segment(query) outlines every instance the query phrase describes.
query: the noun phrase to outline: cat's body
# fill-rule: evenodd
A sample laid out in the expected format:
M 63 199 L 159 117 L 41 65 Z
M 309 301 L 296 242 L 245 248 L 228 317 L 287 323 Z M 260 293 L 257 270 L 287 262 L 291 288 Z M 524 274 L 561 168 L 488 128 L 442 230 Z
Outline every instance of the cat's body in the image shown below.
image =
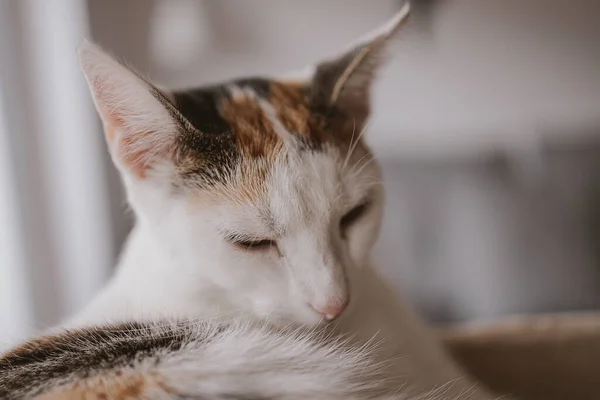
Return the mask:
M 299 400 L 311 399 L 332 400 L 434 400 L 441 399 L 464 400 L 471 399 L 472 391 L 467 391 L 457 396 L 451 394 L 452 382 L 419 395 L 407 394 L 408 388 L 388 374 L 388 367 L 394 360 L 379 362 L 372 356 L 376 343 L 358 347 L 339 337 L 301 328 L 281 329 L 266 325 L 253 325 L 241 323 L 225 324 L 206 322 L 179 321 L 167 323 L 133 323 L 100 326 L 56 333 L 24 344 L 0 357 L 0 398 L 7 400 Z
M 373 76 L 388 40 L 398 31 L 408 13 L 407 5 L 387 26 L 340 57 L 319 64 L 303 77 L 291 79 L 243 79 L 183 92 L 159 90 L 89 44 L 83 46 L 79 55 L 104 126 L 111 154 L 122 175 L 138 223 L 127 244 L 114 279 L 89 308 L 66 325 L 76 327 L 102 323 L 178 317 L 214 320 L 263 321 L 282 326 L 294 323 L 350 335 L 357 346 L 374 340 L 380 344 L 371 356 L 378 362 L 396 360 L 386 371 L 389 379 L 419 393 L 441 387 L 448 388 L 444 399 L 468 392 L 473 399 L 483 399 L 444 352 L 428 328 L 423 325 L 391 290 L 370 264 L 370 251 L 378 235 L 383 206 L 380 170 L 362 139 L 370 111 L 369 93 Z M 225 355 L 213 365 L 226 373 L 236 359 Z M 353 394 L 333 396 L 317 391 L 311 398 L 362 398 Z M 293 392 L 300 375 L 286 383 L 283 377 L 277 382 Z M 244 335 L 238 335 L 239 345 L 244 346 Z M 268 346 L 268 338 L 256 348 Z M 264 367 L 276 373 L 269 362 Z

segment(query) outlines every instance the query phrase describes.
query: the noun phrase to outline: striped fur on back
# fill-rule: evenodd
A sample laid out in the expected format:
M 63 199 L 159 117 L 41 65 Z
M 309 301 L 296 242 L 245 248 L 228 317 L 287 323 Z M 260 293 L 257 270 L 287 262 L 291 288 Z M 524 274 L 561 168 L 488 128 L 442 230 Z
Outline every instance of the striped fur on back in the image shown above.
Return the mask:
M 282 329 L 266 326 L 181 322 L 168 323 L 142 323 L 105 326 L 69 331 L 31 341 L 9 352 L 0 358 L 0 398 L 7 400 L 27 399 L 44 400 L 73 399 L 113 400 L 136 399 L 259 400 L 310 399 L 406 399 L 399 391 L 403 382 L 385 375 L 386 365 L 374 362 L 369 354 L 373 346 L 355 347 L 343 339 L 320 331 L 297 329 Z M 443 387 L 436 395 L 445 393 Z

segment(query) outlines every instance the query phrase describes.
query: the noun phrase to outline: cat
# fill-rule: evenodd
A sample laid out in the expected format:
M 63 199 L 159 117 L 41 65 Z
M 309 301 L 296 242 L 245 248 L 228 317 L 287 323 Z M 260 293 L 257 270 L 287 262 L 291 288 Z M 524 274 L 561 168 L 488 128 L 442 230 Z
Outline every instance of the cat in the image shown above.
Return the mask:
M 164 318 L 263 320 L 283 326 L 293 322 L 309 327 L 321 327 L 351 335 L 358 344 L 377 338 L 383 342 L 376 355 L 382 359 L 399 358 L 393 369 L 411 386 L 425 391 L 452 381 L 455 394 L 470 390 L 473 384 L 442 350 L 434 334 L 419 320 L 371 265 L 370 254 L 381 224 L 384 200 L 380 167 L 363 139 L 371 109 L 370 89 L 389 43 L 406 21 L 410 10 L 407 3 L 388 23 L 339 56 L 321 62 L 299 74 L 276 78 L 243 78 L 183 91 L 172 91 L 153 85 L 90 43 L 84 43 L 79 50 L 80 61 L 103 125 L 110 153 L 124 181 L 129 203 L 136 214 L 136 224 L 123 251 L 115 276 L 85 310 L 64 325 L 70 328 L 104 323 Z M 488 398 L 481 387 L 473 398 Z
M 127 323 L 89 327 L 71 331 L 64 331 L 28 342 L 0 357 L 0 398 L 7 400 L 126 400 L 249 400 L 298 400 L 311 399 L 334 400 L 401 400 L 470 399 L 468 391 L 459 397 L 446 397 L 449 386 L 443 386 L 417 397 L 407 396 L 401 386 L 391 386 L 385 363 L 375 361 L 371 356 L 372 345 L 359 347 L 351 345 L 348 340 L 318 331 L 297 328 L 279 329 L 267 325 L 223 324 L 211 322 L 174 321 L 167 323 Z

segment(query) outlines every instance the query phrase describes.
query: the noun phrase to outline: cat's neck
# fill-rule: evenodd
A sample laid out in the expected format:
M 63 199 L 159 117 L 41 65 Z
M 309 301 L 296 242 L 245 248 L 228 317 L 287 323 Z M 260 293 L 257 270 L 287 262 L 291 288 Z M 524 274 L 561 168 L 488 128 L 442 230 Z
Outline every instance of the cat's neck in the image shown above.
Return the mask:
M 214 318 L 218 315 L 223 317 L 232 316 L 240 311 L 238 305 L 232 303 L 224 291 L 210 282 L 204 282 L 183 264 L 145 225 L 138 223 L 131 232 L 125 245 L 113 276 L 106 286 L 86 308 L 66 324 L 70 326 L 79 326 L 100 323 L 130 320 L 169 318 Z

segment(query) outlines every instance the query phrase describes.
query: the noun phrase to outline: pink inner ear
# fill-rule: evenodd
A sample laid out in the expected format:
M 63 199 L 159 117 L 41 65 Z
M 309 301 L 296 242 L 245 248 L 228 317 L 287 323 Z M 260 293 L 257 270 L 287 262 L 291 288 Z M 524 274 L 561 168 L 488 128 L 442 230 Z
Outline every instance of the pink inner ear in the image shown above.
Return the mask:
M 106 139 L 109 145 L 126 167 L 140 179 L 146 179 L 146 171 L 149 167 L 148 162 L 148 151 L 139 145 L 139 140 L 147 140 L 148 133 L 130 133 L 121 137 L 117 137 L 117 130 L 124 131 L 125 125 L 121 118 L 116 113 L 110 114 L 103 111 L 104 115 L 104 128 Z
M 105 136 L 109 146 L 112 146 L 116 135 L 116 128 L 123 125 L 122 120 L 116 115 L 107 110 L 106 103 L 106 93 L 110 93 L 111 90 L 114 90 L 114 85 L 107 84 L 101 85 L 98 78 L 93 80 L 93 87 L 96 88 L 96 95 L 100 102 L 97 108 L 103 122 Z
M 95 97 L 97 109 L 101 117 L 104 127 L 104 133 L 116 163 L 124 167 L 135 176 L 141 179 L 146 179 L 149 169 L 153 167 L 153 163 L 169 156 L 170 151 L 173 144 L 173 122 L 164 108 L 151 93 L 151 85 L 147 84 L 122 67 L 105 70 L 101 69 L 88 71 L 90 79 L 90 85 Z
M 106 139 L 109 145 L 112 145 L 115 137 L 115 128 L 111 125 L 105 125 L 104 129 L 105 133 Z
M 118 151 L 121 153 L 121 158 L 126 166 L 141 179 L 146 178 L 146 171 L 151 168 L 150 162 L 150 149 L 141 147 L 139 145 L 139 141 L 146 141 L 151 133 L 132 133 L 120 138 Z M 153 156 L 160 155 L 152 151 Z

